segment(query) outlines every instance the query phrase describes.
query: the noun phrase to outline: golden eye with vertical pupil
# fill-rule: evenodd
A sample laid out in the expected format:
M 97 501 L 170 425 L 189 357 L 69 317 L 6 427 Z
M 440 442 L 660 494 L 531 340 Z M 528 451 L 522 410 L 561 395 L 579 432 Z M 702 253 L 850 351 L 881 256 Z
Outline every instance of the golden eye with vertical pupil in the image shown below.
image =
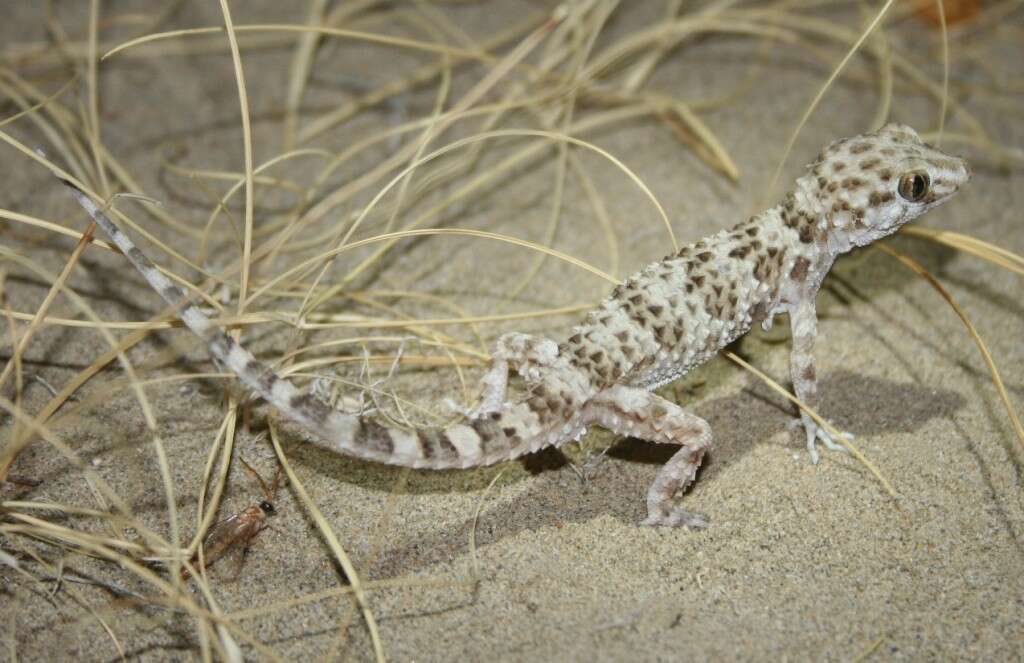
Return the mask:
M 930 186 L 930 179 L 927 173 L 919 171 L 903 174 L 899 180 L 898 191 L 901 197 L 911 202 L 920 202 L 928 193 Z

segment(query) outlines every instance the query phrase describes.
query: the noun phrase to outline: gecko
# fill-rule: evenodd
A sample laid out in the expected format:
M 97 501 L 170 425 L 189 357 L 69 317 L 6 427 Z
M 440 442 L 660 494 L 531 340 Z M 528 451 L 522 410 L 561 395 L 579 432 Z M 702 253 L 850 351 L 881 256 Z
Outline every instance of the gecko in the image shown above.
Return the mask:
M 332 451 L 385 464 L 428 469 L 471 468 L 494 464 L 579 439 L 589 425 L 601 426 L 619 435 L 680 447 L 659 470 L 647 492 L 644 525 L 704 528 L 708 518 L 682 508 L 677 499 L 693 481 L 713 438 L 708 422 L 653 392 L 702 364 L 759 323 L 768 330 L 775 316 L 787 313 L 791 330 L 790 375 L 798 399 L 813 408 L 819 399 L 813 347 L 817 333 L 816 295 L 837 256 L 895 233 L 901 226 L 951 198 L 972 176 L 967 162 L 924 143 L 912 127 L 887 123 L 882 129 L 829 143 L 778 205 L 650 264 L 623 281 L 560 341 L 521 333 L 504 334 L 496 342 L 477 406 L 446 427 L 405 429 L 364 414 L 344 412 L 287 380 L 218 327 L 170 281 L 83 191 L 65 180 L 80 204 L 163 299 L 178 308 L 181 321 L 206 344 L 212 356 L 237 376 L 238 380 L 312 435 L 318 444 Z M 819 462 L 818 443 L 831 450 L 844 448 L 802 410 L 796 425 L 802 425 L 811 462 Z M 526 384 L 522 396 L 508 396 L 509 370 L 515 370 Z

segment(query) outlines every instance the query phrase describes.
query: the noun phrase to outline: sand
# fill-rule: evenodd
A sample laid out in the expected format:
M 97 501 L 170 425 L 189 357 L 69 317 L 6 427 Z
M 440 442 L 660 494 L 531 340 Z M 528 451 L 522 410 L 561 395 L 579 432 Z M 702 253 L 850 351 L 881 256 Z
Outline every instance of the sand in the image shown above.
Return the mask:
M 705 532 L 640 528 L 645 490 L 670 451 L 594 431 L 584 447 L 467 472 L 406 472 L 330 455 L 287 425 L 282 435 L 296 474 L 366 581 L 400 577 L 414 582 L 368 595 L 390 660 L 855 660 L 1019 660 L 1024 650 L 1024 458 L 979 352 L 959 320 L 930 285 L 877 250 L 842 258 L 819 296 L 818 371 L 825 415 L 857 435 L 856 444 L 898 491 L 897 500 L 854 458 L 830 452 L 812 467 L 780 397 L 725 359 L 717 359 L 665 392 L 711 423 L 716 443 L 684 504 L 711 519 Z M 734 185 L 646 117 L 582 136 L 619 157 L 642 178 L 668 212 L 675 235 L 685 244 L 742 219 L 763 205 L 771 176 L 796 122 L 839 57 L 823 62 L 812 51 L 719 34 L 671 55 L 656 71 L 649 88 L 695 102 L 741 89 L 741 100 L 704 115 L 742 171 Z M 167 166 L 239 170 L 243 162 L 237 96 L 230 58 L 222 54 L 114 58 L 102 65 L 102 141 L 147 191 L 193 228 L 203 225 L 214 195 Z M 110 594 L 93 586 L 38 584 L 0 568 L 0 616 L 6 648 L 20 660 L 117 660 L 117 648 L 88 609 L 98 610 L 132 659 L 179 660 L 199 655 L 194 621 L 158 607 L 112 606 Z M 475 239 L 447 238 L 405 244 L 363 288 L 410 289 L 449 297 L 470 314 L 508 313 L 594 301 L 608 289 L 602 280 L 551 258 L 520 296 L 502 298 L 534 262 L 534 253 Z M 112 368 L 79 390 L 78 414 L 54 429 L 150 526 L 170 536 L 156 459 L 138 402 Z M 254 542 L 236 580 L 229 560 L 211 578 L 218 606 L 228 614 L 346 585 L 345 579 L 292 488 L 276 495 L 277 514 Z M 931 269 L 972 319 L 996 360 L 1017 410 L 1024 399 L 1021 278 L 973 257 L 915 237 L 889 243 Z M 1019 67 L 1024 55 L 1019 9 L 1003 21 L 954 38 L 950 57 L 954 98 L 968 107 L 1000 146 L 1024 146 Z M 200 476 L 224 412 L 222 382 L 189 380 L 146 387 L 169 459 L 183 534 L 194 531 Z M 286 660 L 372 659 L 368 630 L 347 599 L 336 597 L 238 621 L 242 628 Z M 1021 254 L 1021 164 L 1004 169 L 969 146 L 949 146 L 973 159 L 974 179 L 955 201 L 920 220 L 923 227 L 965 232 Z M 554 159 L 520 170 L 441 222 L 543 241 L 549 218 Z M 620 277 L 665 254 L 671 243 L 655 209 L 641 191 L 606 160 L 579 152 L 607 205 L 621 253 Z M 333 41 L 317 59 L 307 106 L 314 115 L 351 98 L 357 85 L 382 83 L 426 58 Z M 155 296 L 119 257 L 90 248 L 69 282 L 108 321 L 145 321 L 162 310 Z M 827 141 L 867 129 L 878 103 L 877 85 L 848 78 L 829 91 L 794 146 L 780 181 L 789 182 Z M 258 163 L 281 151 L 280 111 L 287 84 L 290 48 L 243 52 Z M 1 206 L 81 230 L 86 220 L 43 169 L 5 147 Z M 25 369 L 60 387 L 109 347 L 95 330 L 46 326 L 25 354 Z M 101 508 L 80 472 L 38 439 L 18 461 L 17 473 L 43 480 L 23 498 Z M 186 331 L 157 332 L 128 354 L 146 378 L 214 370 Z M 568 188 L 554 247 L 609 270 L 610 253 L 577 183 Z M 330 131 L 311 145 L 334 150 L 402 118 L 431 112 L 436 84 Z M 54 274 L 62 268 L 74 240 L 4 222 L 1 241 Z M 443 8 L 468 33 L 482 39 L 538 6 L 513 2 Z M 772 332 L 754 332 L 733 349 L 761 369 L 784 382 L 788 355 L 785 319 Z M 458 386 L 452 370 L 403 368 L 394 386 L 404 397 L 429 406 Z M 941 81 L 937 31 L 911 18 L 892 32 L 893 43 Z M 263 431 L 268 409 L 255 404 L 236 450 L 269 478 L 277 466 Z M 43 9 L 19 2 L 0 28 L 4 46 L 45 39 Z M 899 82 L 890 117 L 922 128 L 935 127 L 939 104 Z M 34 311 L 46 292 L 46 280 L 6 263 L 8 301 L 14 311 Z M 304 3 L 231 3 L 239 23 L 303 22 Z M 245 332 L 255 347 L 273 359 L 297 341 L 285 325 L 269 323 Z M 65 563 L 76 571 L 152 593 L 122 569 L 69 552 Z M 225 517 L 262 498 L 237 461 L 220 514 Z M 661 13 L 661 2 L 620 7 L 606 40 L 637 29 Z M 215 3 L 188 3 L 157 29 L 220 24 Z M 193 258 L 197 245 L 126 202 L 121 207 L 148 230 Z M 557 334 L 575 319 L 564 316 L 478 328 L 487 339 L 511 329 Z M 84 32 L 87 5 L 60 6 L 60 22 L 78 39 Z M 313 159 L 298 159 L 275 175 L 308 183 L 321 166 Z M 571 468 L 608 444 L 612 449 L 585 481 Z M 36 413 L 50 397 L 38 383 L 27 385 L 24 409 Z M 103 4 L 104 15 L 131 14 L 161 3 Z M 347 164 L 337 181 L 350 181 L 382 154 Z M 220 242 L 210 264 L 222 267 L 237 255 L 237 247 Z M 480 77 L 477 68 L 455 78 L 455 100 Z M 423 318 L 452 316 L 437 305 L 400 309 Z M 872 60 L 858 59 L 850 70 L 863 81 L 876 70 Z M 258 198 L 267 206 L 294 204 L 294 197 L 280 192 Z M 25 141 L 43 142 L 23 121 L 10 130 Z M 52 516 L 58 522 L 97 532 L 96 522 Z M 466 327 L 450 325 L 437 330 L 471 343 Z M 78 310 L 61 298 L 51 314 L 71 318 Z M 855 12 L 817 14 L 856 27 Z M 318 341 L 362 333 L 355 328 L 318 335 Z M 52 561 L 61 558 L 57 548 L 40 546 Z M 470 539 L 477 508 L 474 561 Z M 113 25 L 111 39 L 130 30 Z

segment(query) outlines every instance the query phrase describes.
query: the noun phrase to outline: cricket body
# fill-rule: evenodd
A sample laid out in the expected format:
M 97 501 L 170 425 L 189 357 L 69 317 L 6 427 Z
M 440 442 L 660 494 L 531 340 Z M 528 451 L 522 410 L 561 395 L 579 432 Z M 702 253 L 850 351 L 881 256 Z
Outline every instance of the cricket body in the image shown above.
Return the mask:
M 274 503 L 282 475 L 280 469 L 275 477 L 272 484 L 268 485 L 255 469 L 242 458 L 239 458 L 246 472 L 257 481 L 265 498 L 257 504 L 251 504 L 245 509 L 215 524 L 209 531 L 203 541 L 202 547 L 204 552 L 201 559 L 198 549 L 189 560 L 192 567 L 198 569 L 201 561 L 203 567 L 208 568 L 232 549 L 240 546 L 243 552 L 247 551 L 253 540 L 267 525 L 266 519 L 276 513 Z M 188 567 L 183 567 L 181 576 L 184 581 L 192 575 Z
M 244 551 L 251 544 L 252 540 L 266 525 L 266 518 L 276 512 L 271 501 L 264 500 L 257 505 L 250 505 L 246 509 L 223 520 L 214 525 L 203 541 L 204 552 L 203 565 L 208 568 L 236 546 L 241 545 Z M 198 569 L 200 561 L 198 552 L 190 558 L 190 563 Z M 186 581 L 191 575 L 188 569 L 183 567 L 181 576 Z
M 443 429 L 405 430 L 337 410 L 283 378 L 215 326 L 193 304 L 186 304 L 179 315 L 188 327 L 208 344 L 211 354 L 237 375 L 240 381 L 315 436 L 327 449 L 373 461 L 417 468 L 469 468 L 496 463 L 577 439 L 589 424 L 655 443 L 682 446 L 660 470 L 648 491 L 646 525 L 704 527 L 706 520 L 675 505 L 676 498 L 691 482 L 713 438 L 707 422 L 651 391 L 681 376 L 706 361 L 759 322 L 767 329 L 776 314 L 788 313 L 792 332 L 791 375 L 797 397 L 813 407 L 817 400 L 816 374 L 812 349 L 817 331 L 815 297 L 836 256 L 889 235 L 907 222 L 948 200 L 971 176 L 966 162 L 924 144 L 912 128 L 892 123 L 879 130 L 829 144 L 778 206 L 686 247 L 626 279 L 561 342 L 517 333 L 503 335 L 496 344 L 491 369 L 484 375 L 481 402 L 460 421 Z M 166 301 L 177 305 L 185 297 L 83 193 L 74 189 L 79 201 Z M 811 418 L 801 415 L 811 459 L 816 462 L 818 441 L 833 449 L 838 445 Z M 507 399 L 508 370 L 515 369 L 526 383 L 526 395 Z

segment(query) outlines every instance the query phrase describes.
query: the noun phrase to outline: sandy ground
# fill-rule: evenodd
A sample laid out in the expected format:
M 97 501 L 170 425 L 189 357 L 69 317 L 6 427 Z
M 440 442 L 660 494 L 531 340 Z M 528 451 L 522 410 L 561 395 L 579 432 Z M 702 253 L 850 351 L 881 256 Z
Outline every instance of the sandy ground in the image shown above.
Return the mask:
M 330 455 L 287 428 L 285 440 L 297 474 L 366 579 L 451 580 L 451 586 L 404 586 L 370 595 L 386 653 L 392 660 L 850 660 L 870 650 L 869 660 L 1020 660 L 1024 646 L 1024 507 L 1021 453 L 981 357 L 956 316 L 928 284 L 876 250 L 841 259 L 821 294 L 818 357 L 824 413 L 850 432 L 900 494 L 894 501 L 857 460 L 830 452 L 814 467 L 787 425 L 789 409 L 755 378 L 720 358 L 665 392 L 712 423 L 716 444 L 684 504 L 711 518 L 706 532 L 640 528 L 644 492 L 670 451 L 593 432 L 586 449 L 615 446 L 585 483 L 559 452 L 476 472 L 409 473 Z M 771 47 L 750 39 L 719 36 L 674 54 L 656 73 L 650 87 L 689 100 L 712 98 L 744 84 L 742 100 L 705 115 L 743 172 L 738 184 L 730 184 L 647 119 L 585 135 L 635 169 L 669 212 L 674 233 L 687 243 L 758 210 L 790 131 L 830 69 L 799 49 Z M 102 66 L 103 141 L 148 191 L 189 224 L 204 224 L 212 195 L 165 164 L 238 170 L 242 163 L 237 97 L 229 57 L 221 54 L 114 59 Z M 533 261 L 533 253 L 459 237 L 408 244 L 364 285 L 381 289 L 402 287 L 452 297 L 470 314 L 504 313 L 596 300 L 607 288 L 601 280 L 549 259 L 526 292 L 511 300 L 502 296 Z M 153 526 L 167 533 L 167 509 L 138 405 L 110 370 L 81 389 L 81 413 L 56 431 Z M 279 493 L 273 526 L 259 535 L 236 581 L 226 568 L 213 576 L 216 599 L 227 613 L 337 587 L 345 581 L 292 490 Z M 891 244 L 932 269 L 971 317 L 997 360 L 1015 405 L 1024 402 L 1021 279 L 1006 271 L 924 240 L 899 237 Z M 4 645 L 21 660 L 117 660 L 115 646 L 88 612 L 48 585 L 32 586 L 0 571 L 0 620 L 7 632 Z M 190 381 L 147 387 L 169 455 L 184 532 L 195 528 L 197 483 L 224 410 L 219 383 Z M 372 658 L 366 627 L 337 597 L 239 623 L 285 658 Z M 1022 177 L 967 149 L 976 177 L 958 199 L 920 221 L 927 227 L 961 231 L 1024 253 Z M 542 240 L 549 215 L 551 159 L 544 168 L 524 168 L 443 222 Z M 614 219 L 625 274 L 666 253 L 669 239 L 648 199 L 605 161 L 583 155 Z M 90 606 L 103 611 L 131 657 L 173 661 L 196 655 L 192 621 L 154 608 L 111 610 L 108 594 L 78 586 Z M 318 57 L 308 103 L 320 112 L 350 97 L 357 82 L 380 84 L 420 60 L 388 50 L 334 43 Z M 106 320 L 145 320 L 161 310 L 154 295 L 118 257 L 90 249 L 70 281 Z M 805 128 L 783 173 L 788 182 L 825 142 L 866 129 L 877 103 L 876 86 L 840 81 Z M 951 76 L 957 82 L 988 79 L 982 62 L 1019 88 L 1024 51 L 1018 10 L 998 27 L 953 40 Z M 244 53 L 258 163 L 281 150 L 279 113 L 291 51 L 273 48 Z M 42 170 L 5 147 L 0 205 L 81 229 L 86 221 Z M 26 368 L 59 387 L 108 348 L 96 332 L 48 326 L 26 355 Z M 44 480 L 27 498 L 95 507 L 87 482 L 40 441 L 18 463 L 17 472 Z M 211 369 L 200 347 L 181 330 L 158 333 L 129 353 L 148 377 Z M 577 186 L 569 191 L 555 247 L 608 269 L 608 252 Z M 1024 146 L 1021 96 L 956 93 L 1000 145 Z M 431 87 L 328 133 L 316 146 L 335 149 L 402 114 L 428 114 L 437 88 Z M 1 240 L 56 273 L 74 244 L 48 233 L 4 224 Z M 754 332 L 734 349 L 762 369 L 784 380 L 788 351 L 785 321 L 770 333 Z M 407 398 L 430 405 L 457 385 L 451 371 L 403 370 L 396 388 Z M 448 8 L 471 35 L 484 36 L 522 15 L 522 5 Z M 911 20 L 892 37 L 940 80 L 931 27 Z M 276 467 L 270 446 L 256 435 L 268 410 L 258 405 L 237 444 L 239 452 L 269 477 Z M 233 3 L 238 23 L 302 22 L 301 3 Z M 42 11 L 22 2 L 0 28 L 4 44 L 44 38 Z M 891 117 L 924 129 L 936 124 L 937 103 L 897 89 Z M 45 281 L 9 267 L 8 298 L 14 310 L 33 312 L 47 289 Z M 230 514 L 260 497 L 236 462 L 221 514 Z M 294 341 L 284 325 L 262 325 L 248 338 L 271 358 Z M 164 28 L 219 24 L 216 4 L 188 3 Z M 659 15 L 661 2 L 623 8 L 608 30 L 619 35 Z M 556 334 L 574 319 L 567 316 L 479 329 L 488 339 L 512 328 Z M 195 245 L 138 211 L 133 218 L 172 245 L 195 256 Z M 118 582 L 131 583 L 127 573 L 71 555 L 68 564 Z M 300 160 L 279 173 L 299 182 L 312 178 L 318 164 Z M 470 534 L 475 509 L 479 585 L 472 590 Z M 50 396 L 37 384 L 26 390 L 26 410 L 37 411 Z M 85 26 L 83 4 L 59 12 L 64 26 Z M 109 3 L 110 13 L 141 11 L 143 3 Z M 440 308 L 405 309 L 424 318 L 450 316 Z M 442 332 L 471 341 L 465 327 L 441 327 Z M 338 174 L 339 182 L 355 176 L 369 159 Z M 60 300 L 53 315 L 74 316 L 75 308 Z M 853 71 L 870 75 L 875 65 L 860 61 Z M 475 79 L 457 78 L 457 95 Z M 224 264 L 237 254 L 223 245 Z

